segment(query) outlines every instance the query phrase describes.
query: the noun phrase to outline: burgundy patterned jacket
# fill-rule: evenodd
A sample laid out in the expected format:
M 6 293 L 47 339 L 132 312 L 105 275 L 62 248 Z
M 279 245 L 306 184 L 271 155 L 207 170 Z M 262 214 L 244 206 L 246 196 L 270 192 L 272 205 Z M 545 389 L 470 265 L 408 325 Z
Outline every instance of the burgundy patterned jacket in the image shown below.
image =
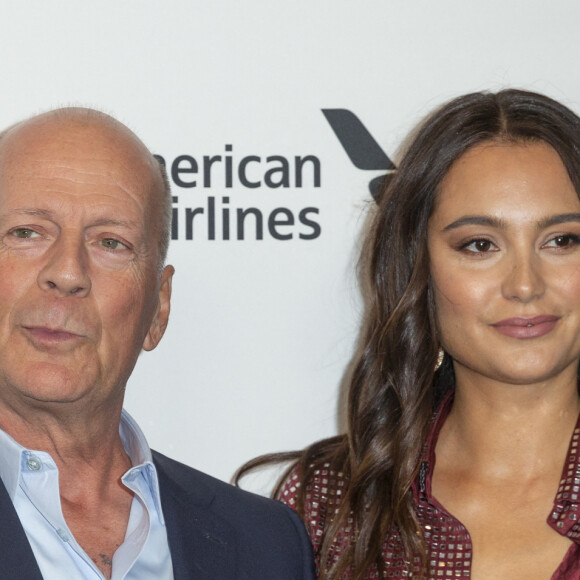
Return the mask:
M 451 409 L 453 398 L 451 392 L 442 403 L 432 423 L 425 447 L 420 473 L 413 486 L 413 491 L 418 518 L 423 529 L 428 551 L 430 567 L 430 579 L 469 579 L 471 575 L 472 544 L 469 533 L 462 523 L 449 514 L 445 509 L 431 494 L 431 480 L 435 457 L 435 447 L 440 430 Z M 559 533 L 566 536 L 574 542 L 558 568 L 552 576 L 552 580 L 580 580 L 580 474 L 580 457 L 578 450 L 580 435 L 580 417 L 569 445 L 568 457 L 563 469 L 560 485 L 551 511 L 547 516 L 548 524 Z M 337 512 L 348 483 L 344 474 L 325 467 L 315 471 L 312 480 L 306 485 L 305 504 L 305 524 L 312 541 L 318 574 L 320 566 L 320 550 L 326 520 Z M 387 568 L 386 576 L 380 576 L 375 567 L 365 578 L 369 579 L 414 577 L 419 571 L 419 558 L 411 562 L 405 559 L 401 541 L 397 530 L 392 530 L 383 543 L 382 556 Z M 298 474 L 294 471 L 285 483 L 279 499 L 295 510 L 297 489 L 300 485 Z M 336 559 L 350 542 L 350 530 L 346 529 L 335 541 L 331 557 Z M 343 579 L 349 579 L 348 573 Z

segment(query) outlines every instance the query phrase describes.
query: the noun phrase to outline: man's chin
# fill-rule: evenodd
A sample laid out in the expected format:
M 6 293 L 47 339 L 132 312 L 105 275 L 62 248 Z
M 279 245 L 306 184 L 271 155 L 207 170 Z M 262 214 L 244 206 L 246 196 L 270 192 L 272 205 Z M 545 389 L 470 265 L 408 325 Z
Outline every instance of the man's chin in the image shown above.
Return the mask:
M 49 363 L 30 364 L 28 369 L 20 369 L 14 373 L 7 373 L 5 368 L 3 375 L 0 379 L 0 390 L 9 396 L 20 398 L 22 402 L 32 405 L 74 403 L 90 395 L 97 381 L 95 376 L 93 381 L 89 372 L 75 372 L 66 366 Z
M 24 386 L 19 388 L 22 401 L 27 403 L 31 407 L 37 407 L 57 405 L 73 404 L 77 403 L 87 396 L 87 392 L 77 388 L 73 389 L 69 389 L 52 385 L 36 385 L 33 387 Z

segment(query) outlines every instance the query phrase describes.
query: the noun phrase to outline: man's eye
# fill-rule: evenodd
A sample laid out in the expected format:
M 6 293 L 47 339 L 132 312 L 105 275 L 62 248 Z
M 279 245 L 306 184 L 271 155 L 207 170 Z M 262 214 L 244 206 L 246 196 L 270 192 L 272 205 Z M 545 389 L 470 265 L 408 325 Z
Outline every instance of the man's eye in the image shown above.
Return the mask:
M 25 228 L 18 228 L 14 230 L 12 230 L 11 234 L 15 237 L 17 237 L 23 239 L 29 239 L 35 237 L 39 235 L 38 233 L 31 229 Z
M 110 250 L 125 249 L 127 249 L 126 248 L 125 244 L 124 244 L 118 240 L 111 238 L 105 238 L 100 241 L 101 245 Z

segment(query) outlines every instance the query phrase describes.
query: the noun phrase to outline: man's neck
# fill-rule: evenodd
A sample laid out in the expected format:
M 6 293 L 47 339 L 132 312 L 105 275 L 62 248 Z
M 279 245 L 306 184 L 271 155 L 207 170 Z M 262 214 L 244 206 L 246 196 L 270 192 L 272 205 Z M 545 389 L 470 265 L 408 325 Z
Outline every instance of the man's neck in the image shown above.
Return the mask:
M 122 543 L 127 529 L 133 494 L 121 481 L 122 476 L 131 468 L 131 460 L 124 447 L 119 430 L 121 407 L 87 415 L 78 404 L 65 409 L 60 405 L 37 405 L 28 409 L 25 417 L 6 406 L 0 407 L 0 427 L 24 448 L 49 453 L 58 468 L 60 501 L 64 518 L 75 539 L 107 579 L 111 575 L 113 554 Z

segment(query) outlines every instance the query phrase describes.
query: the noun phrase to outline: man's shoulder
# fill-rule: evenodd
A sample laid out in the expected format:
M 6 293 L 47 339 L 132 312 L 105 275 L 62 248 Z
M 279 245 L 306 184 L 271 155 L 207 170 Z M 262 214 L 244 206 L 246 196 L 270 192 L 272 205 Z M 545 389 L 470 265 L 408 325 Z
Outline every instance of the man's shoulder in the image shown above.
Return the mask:
M 154 451 L 153 456 L 158 475 L 162 506 L 174 560 L 186 561 L 196 553 L 196 566 L 200 567 L 199 557 L 210 558 L 218 566 L 227 567 L 227 560 L 236 561 L 234 577 L 238 579 L 271 578 L 294 580 L 314 578 L 313 573 L 311 546 L 302 523 L 296 514 L 283 504 L 242 490 Z M 230 578 L 224 567 L 216 576 L 208 573 L 208 577 Z
M 171 481 L 174 486 L 174 493 L 181 489 L 194 502 L 207 505 L 211 504 L 213 508 L 224 509 L 247 513 L 255 510 L 259 514 L 275 512 L 282 514 L 289 513 L 286 507 L 279 502 L 243 490 L 153 450 L 153 456 L 160 480 L 160 486 L 166 478 Z

